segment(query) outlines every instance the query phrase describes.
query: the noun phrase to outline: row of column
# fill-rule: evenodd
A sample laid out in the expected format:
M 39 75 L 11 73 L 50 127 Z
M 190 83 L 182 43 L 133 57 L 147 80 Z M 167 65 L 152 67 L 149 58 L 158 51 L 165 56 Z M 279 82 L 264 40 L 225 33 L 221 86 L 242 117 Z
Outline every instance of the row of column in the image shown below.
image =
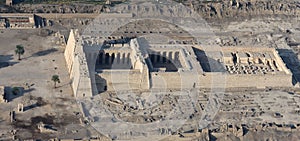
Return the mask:
M 129 66 L 130 62 L 130 53 L 106 53 L 100 52 L 99 55 L 98 63 L 102 65 L 120 64 L 128 64 Z
M 179 61 L 179 52 L 152 52 L 150 55 L 151 62 L 154 63 L 168 63 L 175 62 Z

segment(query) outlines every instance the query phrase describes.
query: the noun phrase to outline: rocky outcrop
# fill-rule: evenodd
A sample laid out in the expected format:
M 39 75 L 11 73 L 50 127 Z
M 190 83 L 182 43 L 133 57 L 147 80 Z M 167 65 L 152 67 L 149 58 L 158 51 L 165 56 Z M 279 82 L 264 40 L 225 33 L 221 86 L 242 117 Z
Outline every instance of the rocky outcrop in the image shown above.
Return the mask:
M 196 10 L 197 11 L 206 19 L 222 19 L 231 18 L 229 19 L 236 18 L 247 18 L 263 16 L 262 17 L 268 16 L 277 17 L 295 17 L 299 15 L 300 15 L 300 2 L 295 1 L 291 0 L 281 0 L 277 1 L 263 0 L 233 0 L 213 2 L 203 2 L 195 1 L 195 0 L 191 3 L 185 1 L 185 5 L 189 6 Z
M 222 0 L 214 1 L 204 1 L 194 0 L 190 3 L 189 0 L 183 0 L 183 3 L 187 6 L 192 8 L 199 12 L 199 13 L 203 18 L 208 19 L 242 19 L 254 17 L 278 17 L 282 18 L 289 17 L 297 17 L 300 13 L 300 2 L 293 0 L 279 0 L 275 1 L 267 0 L 232 0 L 220 1 Z M 8 7 L 0 8 L 0 12 L 10 12 L 33 13 L 100 13 L 103 9 L 103 5 L 81 4 L 77 4 L 72 4 L 55 5 L 39 4 L 20 4 L 12 6 L 14 9 Z

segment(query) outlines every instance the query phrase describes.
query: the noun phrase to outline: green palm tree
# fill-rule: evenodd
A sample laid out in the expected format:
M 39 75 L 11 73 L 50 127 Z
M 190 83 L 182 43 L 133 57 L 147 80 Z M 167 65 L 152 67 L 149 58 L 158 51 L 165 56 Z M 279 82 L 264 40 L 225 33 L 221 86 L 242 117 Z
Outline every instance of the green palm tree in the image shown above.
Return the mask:
M 16 48 L 15 52 L 18 56 L 18 60 L 21 60 L 21 54 L 22 56 L 25 52 L 25 50 L 23 46 L 21 45 L 17 45 Z
M 56 88 L 56 83 L 60 83 L 60 80 L 58 75 L 53 75 L 51 80 L 54 82 L 54 88 Z

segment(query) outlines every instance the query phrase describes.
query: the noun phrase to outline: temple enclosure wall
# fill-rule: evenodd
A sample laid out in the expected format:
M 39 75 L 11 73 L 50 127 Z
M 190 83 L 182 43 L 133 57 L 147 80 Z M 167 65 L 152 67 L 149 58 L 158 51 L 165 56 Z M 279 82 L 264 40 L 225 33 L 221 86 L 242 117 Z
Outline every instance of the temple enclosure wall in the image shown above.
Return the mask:
M 150 81 L 151 83 L 151 87 L 155 89 L 188 89 L 196 87 L 196 85 L 199 81 L 197 78 L 198 73 L 190 72 L 181 73 L 179 72 L 153 72 L 155 73 L 151 73 L 151 77 Z
M 65 59 L 70 76 L 72 89 L 75 97 L 89 97 L 93 96 L 92 82 L 91 79 L 86 57 L 83 46 L 82 45 L 78 37 L 77 31 L 75 31 L 71 30 L 69 37 L 68 43 L 67 45 L 64 53 Z
M 292 75 L 229 75 L 225 73 L 206 73 L 205 76 L 201 74 L 194 73 L 186 74 L 181 74 L 177 72 L 170 72 L 168 73 L 152 73 L 150 81 L 151 85 L 151 88 L 157 89 L 160 88 L 165 89 L 178 89 L 201 88 L 256 88 L 260 89 L 268 87 L 292 87 Z
M 65 49 L 64 55 L 67 66 L 69 73 L 71 72 L 73 63 L 74 61 L 74 56 L 76 41 L 74 35 L 75 37 L 75 34 L 73 30 L 71 30 L 70 33 L 68 40 L 67 45 Z
M 291 87 L 292 85 L 292 75 L 281 75 L 275 74 L 277 75 L 260 75 L 262 76 L 256 75 L 248 76 L 234 75 L 230 75 L 226 77 L 226 86 L 227 88 L 244 87 L 254 87 L 258 88 L 275 87 Z
M 105 71 L 97 75 L 102 79 L 96 79 L 96 82 L 100 91 L 105 89 L 103 88 L 106 87 L 106 90 L 110 91 L 119 90 L 141 90 L 142 88 L 143 83 L 142 82 L 143 75 L 138 71 L 140 70 L 115 70 L 111 71 Z M 103 79 L 105 80 L 103 83 Z
M 202 88 L 223 88 L 227 89 L 236 88 L 252 88 L 263 89 L 269 87 L 292 87 L 292 75 L 229 75 L 225 73 L 206 73 L 204 77 L 204 75 L 191 72 L 190 74 L 175 72 L 161 73 L 151 73 L 150 80 L 150 84 L 152 89 L 179 89 Z M 127 71 L 123 71 L 109 72 L 104 72 L 98 75 L 106 80 L 107 91 L 120 90 L 124 90 L 133 89 L 142 90 L 141 88 L 142 86 L 141 79 L 143 75 L 137 71 Z M 101 83 L 99 80 L 97 83 Z
M 258 89 L 262 88 L 271 87 L 292 87 L 292 75 L 264 75 L 233 75 L 213 73 L 206 73 L 205 76 L 201 75 L 199 75 L 199 81 L 197 84 L 197 88 L 216 88 L 218 87 L 223 88 L 258 88 Z

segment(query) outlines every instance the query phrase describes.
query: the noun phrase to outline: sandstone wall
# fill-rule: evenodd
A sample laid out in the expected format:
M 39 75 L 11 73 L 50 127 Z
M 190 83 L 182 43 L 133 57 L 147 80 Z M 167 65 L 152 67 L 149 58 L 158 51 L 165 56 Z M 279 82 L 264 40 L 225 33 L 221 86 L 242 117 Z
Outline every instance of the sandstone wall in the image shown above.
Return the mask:
M 150 87 L 149 68 L 147 64 L 143 55 L 142 50 L 139 43 L 137 39 L 132 39 L 130 43 L 130 46 L 132 50 L 131 54 L 132 60 L 131 58 L 133 64 L 132 65 L 134 69 L 138 69 L 140 71 L 141 75 L 140 82 L 138 81 L 136 81 L 140 83 L 140 89 L 149 89 Z
M 146 83 L 142 83 L 143 79 L 143 74 L 138 71 L 140 70 L 109 70 L 105 71 L 105 69 L 103 72 L 98 74 L 103 80 L 104 78 L 106 82 L 101 81 L 100 79 L 96 79 L 97 86 L 98 85 L 106 85 L 108 91 L 117 90 L 141 90 L 145 87 L 148 89 L 149 88 L 145 86 L 142 86 Z M 104 83 L 106 84 L 103 84 Z
M 71 72 L 73 63 L 74 61 L 74 54 L 76 42 L 74 34 L 75 34 L 73 30 L 71 30 L 70 33 L 67 44 L 67 46 L 66 46 L 64 54 L 67 66 L 69 73 Z
M 253 87 L 256 88 L 277 87 L 292 87 L 292 75 L 290 74 L 278 74 L 274 75 L 270 74 L 262 75 L 229 75 L 214 73 L 206 73 L 205 76 L 201 75 L 199 77 L 199 82 L 196 87 L 203 88 L 212 88 L 210 87 L 217 88 L 217 87 L 224 88 L 249 88 Z
M 76 31 L 71 31 L 69 37 L 68 43 L 66 47 L 64 55 L 67 66 L 70 76 L 72 89 L 75 97 L 89 97 L 93 96 L 92 82 L 91 79 L 88 66 L 86 57 L 85 55 L 83 46 L 79 37 L 77 37 L 78 35 Z
M 274 74 L 258 75 L 260 74 L 254 75 L 231 75 L 223 73 L 213 72 L 215 73 L 205 73 L 204 75 L 193 72 L 185 72 L 181 73 L 177 72 L 154 72 L 150 74 L 151 79 L 150 80 L 152 88 L 157 89 L 161 88 L 164 89 L 179 89 L 202 88 L 255 88 L 278 87 L 292 87 L 292 74 Z
M 190 89 L 194 87 L 196 87 L 196 85 L 199 81 L 199 79 L 197 79 L 197 73 L 191 72 L 181 72 L 183 73 L 177 72 L 153 72 L 149 75 L 151 75 L 151 80 L 150 78 L 152 88 L 157 89 Z
M 78 58 L 79 57 L 73 56 L 73 60 L 72 65 L 69 66 L 71 67 L 70 74 L 71 84 L 73 91 L 73 93 L 75 97 L 77 96 L 77 92 L 80 79 L 80 66 Z

